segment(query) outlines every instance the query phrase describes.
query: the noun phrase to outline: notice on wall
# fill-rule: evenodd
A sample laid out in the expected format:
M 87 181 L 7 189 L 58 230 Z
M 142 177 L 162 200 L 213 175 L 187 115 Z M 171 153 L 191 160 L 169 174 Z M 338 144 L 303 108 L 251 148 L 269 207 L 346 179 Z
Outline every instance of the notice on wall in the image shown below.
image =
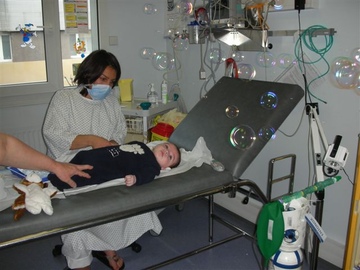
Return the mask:
M 293 63 L 282 72 L 274 81 L 276 82 L 280 82 L 292 84 L 296 84 L 301 86 L 304 85 L 304 76 L 303 74 L 304 72 L 300 67 L 298 62 L 293 61 Z M 324 77 L 320 75 L 320 73 L 314 64 L 311 64 L 311 62 L 309 58 L 305 53 L 303 56 L 304 57 L 304 61 L 306 64 L 306 73 L 307 81 L 312 83 L 312 89 L 314 90 L 320 86 L 324 81 L 325 83 L 325 79 Z
M 89 31 L 88 8 L 88 4 L 87 0 L 64 0 L 64 15 L 65 27 L 66 33 L 70 34 L 79 33 L 88 33 Z

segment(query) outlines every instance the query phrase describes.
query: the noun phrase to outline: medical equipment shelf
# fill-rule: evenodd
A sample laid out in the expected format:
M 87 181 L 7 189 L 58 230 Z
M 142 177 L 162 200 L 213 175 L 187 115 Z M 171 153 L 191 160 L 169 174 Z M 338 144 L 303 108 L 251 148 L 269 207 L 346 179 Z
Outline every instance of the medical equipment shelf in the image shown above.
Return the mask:
M 122 111 L 126 119 L 127 126 L 129 134 L 142 135 L 145 143 L 148 137 L 148 132 L 154 125 L 153 121 L 157 116 L 162 115 L 167 112 L 177 107 L 177 101 L 169 101 L 166 105 L 160 102 L 151 106 L 149 110 L 142 110 L 139 103 L 148 101 L 144 99 L 135 99 L 131 102 L 121 102 Z

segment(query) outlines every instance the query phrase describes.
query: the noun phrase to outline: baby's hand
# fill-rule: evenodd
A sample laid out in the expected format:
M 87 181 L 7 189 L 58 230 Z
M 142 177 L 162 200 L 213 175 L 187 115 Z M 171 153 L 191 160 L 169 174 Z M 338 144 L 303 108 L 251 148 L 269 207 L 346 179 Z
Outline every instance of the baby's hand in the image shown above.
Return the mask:
M 135 184 L 136 182 L 136 176 L 134 175 L 126 175 L 124 179 L 125 179 L 125 185 L 127 186 L 131 186 Z

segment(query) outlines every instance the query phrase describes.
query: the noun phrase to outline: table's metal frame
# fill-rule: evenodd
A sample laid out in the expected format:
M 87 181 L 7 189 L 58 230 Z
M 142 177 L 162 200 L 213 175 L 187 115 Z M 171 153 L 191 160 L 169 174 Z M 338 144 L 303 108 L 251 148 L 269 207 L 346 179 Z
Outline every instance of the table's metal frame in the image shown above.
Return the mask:
M 199 195 L 199 197 L 203 197 L 208 196 L 209 200 L 208 204 L 209 216 L 209 244 L 170 259 L 148 267 L 145 269 L 150 270 L 157 269 L 195 255 L 223 244 L 241 237 L 249 237 L 256 241 L 256 236 L 242 229 L 219 216 L 214 212 L 214 194 L 219 193 L 228 193 L 230 198 L 234 198 L 236 195 L 236 193 L 241 191 L 242 187 L 248 187 L 253 196 L 259 200 L 264 204 L 268 202 L 267 198 L 260 189 L 253 181 L 249 180 L 239 180 L 227 186 L 225 186 L 219 189 Z M 224 239 L 213 242 L 214 234 L 214 220 L 225 226 L 233 230 L 236 233 Z

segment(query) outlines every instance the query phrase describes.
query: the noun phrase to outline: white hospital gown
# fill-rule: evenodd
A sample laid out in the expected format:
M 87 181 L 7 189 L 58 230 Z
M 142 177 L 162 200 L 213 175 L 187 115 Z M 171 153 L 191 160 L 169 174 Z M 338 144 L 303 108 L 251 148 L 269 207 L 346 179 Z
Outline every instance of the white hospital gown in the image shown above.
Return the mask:
M 127 132 L 125 118 L 121 111 L 121 107 L 113 92 L 104 100 L 100 101 L 95 101 L 82 97 L 79 92 L 80 88 L 75 89 L 57 91 L 49 106 L 43 128 L 44 138 L 48 148 L 50 157 L 57 158 L 65 154 L 73 154 L 78 151 L 69 151 L 70 146 L 75 137 L 80 134 L 91 134 L 100 136 L 110 140 L 114 140 L 120 144 L 122 144 Z M 62 236 L 63 244 L 62 252 L 66 256 L 69 268 L 75 268 L 84 267 L 90 264 L 92 259 L 91 250 L 116 250 L 121 249 L 129 245 L 137 239 L 144 233 L 149 230 L 153 230 L 157 233 L 161 233 L 162 227 L 157 215 L 153 212 L 140 215 L 83 230 L 67 234 Z
M 44 139 L 47 145 L 50 157 L 58 158 L 65 153 L 69 152 L 70 145 L 77 135 L 85 135 L 90 134 L 100 136 L 108 140 L 114 140 L 120 144 L 123 143 L 127 131 L 126 122 L 119 103 L 113 92 L 104 100 L 91 100 L 80 95 L 79 91 L 81 88 L 75 89 L 65 89 L 56 92 L 49 106 L 43 127 Z
M 122 220 L 109 223 L 83 230 L 67 234 L 61 236 L 63 243 L 62 252 L 64 256 L 66 256 L 68 265 L 71 269 L 84 267 L 91 264 L 93 258 L 91 254 L 91 250 L 118 250 L 128 246 L 138 239 L 141 235 L 152 229 L 155 233 L 160 234 L 162 230 L 162 226 L 155 212 L 150 212 Z

